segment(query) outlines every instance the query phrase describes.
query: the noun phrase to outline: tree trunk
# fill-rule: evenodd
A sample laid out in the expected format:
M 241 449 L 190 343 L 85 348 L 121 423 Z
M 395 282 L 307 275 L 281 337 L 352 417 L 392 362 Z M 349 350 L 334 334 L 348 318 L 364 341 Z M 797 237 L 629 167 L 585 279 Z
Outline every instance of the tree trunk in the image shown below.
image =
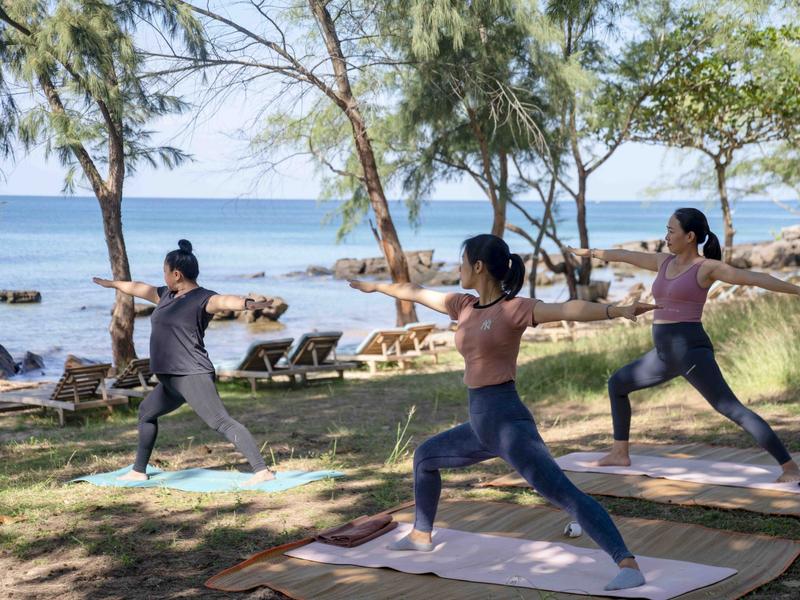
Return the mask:
M 493 221 L 491 233 L 503 239 L 506 226 L 506 210 L 509 193 L 508 180 L 508 157 L 506 152 L 502 149 L 498 151 L 499 167 L 499 183 L 497 197 L 497 202 L 493 203 Z
M 729 263 L 731 258 L 733 247 L 733 241 L 735 233 L 727 190 L 726 177 L 726 172 L 728 164 L 717 161 L 715 165 L 719 197 L 723 215 L 724 227 L 724 244 L 722 258 L 724 262 Z
M 352 91 L 348 76 L 346 63 L 333 19 L 327 9 L 327 2 L 320 0 L 309 0 L 309 5 L 322 33 L 336 79 L 337 95 L 337 102 L 349 120 L 352 128 L 355 146 L 363 172 L 364 182 L 377 223 L 382 250 L 394 283 L 410 283 L 410 278 L 407 261 L 394 226 L 380 178 L 374 153 L 364 120 Z M 418 321 L 414 302 L 396 300 L 397 317 L 395 322 L 399 326 Z
M 122 230 L 121 207 L 121 197 L 111 194 L 98 197 L 102 215 L 105 236 L 113 280 L 131 281 L 129 264 Z M 136 354 L 133 341 L 134 325 L 134 302 L 132 297 L 117 290 L 109 328 L 112 342 L 112 353 L 114 365 L 119 372 L 132 360 L 136 358 Z
M 586 191 L 587 175 L 579 168 L 578 183 L 578 193 L 576 199 L 576 205 L 577 213 L 576 217 L 580 243 L 580 248 L 589 248 L 589 239 L 587 223 L 586 204 Z M 590 280 L 592 265 L 591 258 L 585 256 L 581 261 L 580 273 L 578 279 L 578 283 L 584 285 L 588 285 Z

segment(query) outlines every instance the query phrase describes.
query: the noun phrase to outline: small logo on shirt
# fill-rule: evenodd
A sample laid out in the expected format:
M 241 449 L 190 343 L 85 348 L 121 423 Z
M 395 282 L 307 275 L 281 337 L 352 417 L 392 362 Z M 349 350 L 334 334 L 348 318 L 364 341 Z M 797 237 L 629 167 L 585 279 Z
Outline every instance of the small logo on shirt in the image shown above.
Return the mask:
M 482 322 L 480 329 L 484 331 L 487 331 L 491 329 L 492 321 L 492 319 L 487 319 Z

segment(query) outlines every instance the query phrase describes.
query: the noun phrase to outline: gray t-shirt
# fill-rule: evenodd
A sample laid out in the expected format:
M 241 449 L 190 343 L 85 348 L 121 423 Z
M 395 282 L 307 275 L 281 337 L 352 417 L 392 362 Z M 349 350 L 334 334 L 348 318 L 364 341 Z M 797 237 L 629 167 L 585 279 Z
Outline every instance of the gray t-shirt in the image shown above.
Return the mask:
M 150 361 L 151 371 L 157 374 L 183 375 L 209 373 L 213 373 L 214 369 L 204 345 L 204 333 L 212 317 L 206 310 L 208 301 L 216 292 L 199 287 L 177 297 L 165 285 L 157 289 L 160 300 L 151 316 Z

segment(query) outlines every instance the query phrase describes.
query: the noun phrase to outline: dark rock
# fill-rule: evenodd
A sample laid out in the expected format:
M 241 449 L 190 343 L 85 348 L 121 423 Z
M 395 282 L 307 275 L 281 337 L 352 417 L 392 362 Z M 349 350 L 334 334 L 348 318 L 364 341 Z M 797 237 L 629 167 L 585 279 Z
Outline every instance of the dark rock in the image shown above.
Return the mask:
M 361 259 L 346 258 L 337 260 L 334 266 L 333 274 L 336 279 L 350 279 L 362 276 L 369 276 L 379 278 L 389 278 L 389 271 L 385 258 L 381 257 Z M 424 279 L 429 271 L 441 267 L 443 263 L 433 264 L 433 249 L 423 251 L 413 251 L 405 253 L 410 273 L 418 273 L 418 279 Z
M 0 344 L 0 378 L 6 378 L 14 376 L 18 372 L 18 368 L 9 352 Z
M 152 314 L 156 307 L 156 304 L 146 303 L 134 303 L 135 318 L 148 316 Z M 112 308 L 109 314 L 113 314 L 113 306 Z
M 260 271 L 262 272 L 258 272 L 250 274 L 246 274 L 239 276 L 246 279 L 248 279 L 265 278 L 265 271 Z
M 227 320 L 238 319 L 247 323 L 254 323 L 264 321 L 277 321 L 283 313 L 285 313 L 289 306 L 282 297 L 271 297 L 253 292 L 246 296 L 258 302 L 272 299 L 273 303 L 271 307 L 263 309 L 258 309 L 250 311 L 226 311 L 214 314 L 213 320 Z
M 327 276 L 331 275 L 335 272 L 328 268 L 321 266 L 315 265 L 311 265 L 306 269 L 305 274 L 308 276 Z
M 64 364 L 65 369 L 69 368 L 73 368 L 92 365 L 96 364 L 100 364 L 100 362 L 95 360 L 89 359 L 71 354 L 68 354 Z
M 29 373 L 33 371 L 42 371 L 45 367 L 44 360 L 41 356 L 31 352 L 26 352 L 20 364 L 20 369 L 21 373 Z
M 0 300 L 9 303 L 36 303 L 41 302 L 41 293 L 34 290 L 0 290 Z

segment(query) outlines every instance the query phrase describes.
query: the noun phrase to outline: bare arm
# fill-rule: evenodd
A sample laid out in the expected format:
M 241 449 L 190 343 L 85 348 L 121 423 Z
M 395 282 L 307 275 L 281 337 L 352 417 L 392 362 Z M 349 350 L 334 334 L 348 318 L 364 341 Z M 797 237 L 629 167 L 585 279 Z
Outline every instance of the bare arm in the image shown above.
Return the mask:
M 213 314 L 228 311 L 238 311 L 260 309 L 270 307 L 274 301 L 268 300 L 261 302 L 255 302 L 243 296 L 217 294 L 210 297 L 206 306 L 206 312 Z
M 115 281 L 94 277 L 93 282 L 103 287 L 116 289 L 123 293 L 158 304 L 159 298 L 156 287 L 142 282 L 134 281 Z
M 592 256 L 601 260 L 612 262 L 624 262 L 645 269 L 653 271 L 658 271 L 660 264 L 659 257 L 666 257 L 667 255 L 663 253 L 656 253 L 633 251 L 621 249 L 612 249 L 608 250 L 600 249 L 596 249 L 576 248 L 568 247 L 569 251 L 582 258 Z
M 558 321 L 596 321 L 622 317 L 636 322 L 637 316 L 655 309 L 657 305 L 636 302 L 632 305 L 622 306 L 616 306 L 577 300 L 573 300 L 562 303 L 550 303 L 538 302 L 534 307 L 534 321 L 538 323 Z
M 448 312 L 445 304 L 446 294 L 427 289 L 416 284 L 408 283 L 386 283 L 368 282 L 357 280 L 353 280 L 349 281 L 350 287 L 366 293 L 379 292 L 398 299 L 410 301 L 421 304 L 441 313 L 448 314 Z
M 800 295 L 800 287 L 796 285 L 778 279 L 766 273 L 752 271 L 744 269 L 740 269 L 720 261 L 713 261 L 707 277 L 712 281 L 721 281 L 731 284 L 754 286 L 770 291 Z

